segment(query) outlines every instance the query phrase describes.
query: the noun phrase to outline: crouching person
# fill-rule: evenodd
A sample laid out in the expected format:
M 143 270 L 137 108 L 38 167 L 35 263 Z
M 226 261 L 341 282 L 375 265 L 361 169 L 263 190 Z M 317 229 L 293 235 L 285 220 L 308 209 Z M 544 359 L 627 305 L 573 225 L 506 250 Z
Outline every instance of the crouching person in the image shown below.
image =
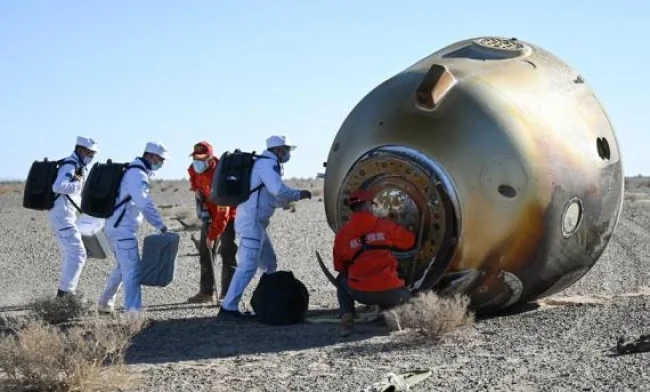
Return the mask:
M 334 269 L 339 273 L 337 277 L 337 294 L 341 315 L 341 336 L 346 336 L 354 332 L 355 301 L 368 305 L 378 305 L 384 309 L 404 303 L 410 299 L 410 292 L 405 286 L 404 280 L 399 278 L 397 260 L 391 250 L 407 250 L 415 245 L 415 233 L 387 218 L 381 218 L 374 215 L 372 195 L 368 192 L 361 190 L 352 194 L 345 202 L 353 213 L 347 223 L 336 233 L 333 250 Z
M 155 171 L 161 168 L 164 161 L 168 156 L 168 151 L 162 143 L 150 142 L 146 144 L 143 156 L 136 158 L 125 172 L 120 185 L 114 213 L 105 221 L 105 231 L 115 255 L 117 265 L 109 277 L 106 284 L 105 289 L 99 300 L 98 309 L 99 313 L 112 313 L 117 292 L 123 283 L 124 287 L 124 307 L 126 311 L 140 311 L 142 306 L 139 270 L 140 257 L 137 236 L 143 217 L 154 227 L 162 233 L 166 232 L 167 228 L 150 194 L 150 179 Z

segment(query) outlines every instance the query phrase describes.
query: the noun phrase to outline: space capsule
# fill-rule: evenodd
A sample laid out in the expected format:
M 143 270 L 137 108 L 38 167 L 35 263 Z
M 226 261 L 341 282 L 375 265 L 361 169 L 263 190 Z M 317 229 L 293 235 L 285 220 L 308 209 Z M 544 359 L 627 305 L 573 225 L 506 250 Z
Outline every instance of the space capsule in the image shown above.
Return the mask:
M 536 45 L 513 38 L 481 37 L 456 42 L 421 60 L 377 86 L 354 107 L 338 130 L 324 165 L 324 202 L 328 224 L 335 232 L 351 215 L 342 200 L 352 191 L 363 188 L 375 194 L 377 213 L 416 227 L 418 242 L 414 250 L 398 254 L 400 275 L 414 292 L 433 290 L 443 294 L 461 293 L 470 297 L 472 308 L 479 314 L 496 314 L 507 308 L 557 293 L 575 283 L 593 267 L 606 247 L 618 223 L 623 201 L 623 174 L 619 146 L 609 117 L 583 77 L 562 60 Z

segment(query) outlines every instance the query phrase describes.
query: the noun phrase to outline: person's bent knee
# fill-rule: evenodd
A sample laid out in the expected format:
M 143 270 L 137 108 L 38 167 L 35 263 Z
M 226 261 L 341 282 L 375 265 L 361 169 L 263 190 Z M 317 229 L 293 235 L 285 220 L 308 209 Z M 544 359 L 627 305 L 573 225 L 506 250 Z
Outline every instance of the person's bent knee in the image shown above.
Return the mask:
M 82 259 L 86 259 L 87 257 L 87 253 L 85 247 L 82 245 L 80 246 L 75 247 L 75 251 L 76 255 Z
M 397 306 L 406 303 L 410 298 L 410 292 L 405 288 L 399 288 L 388 290 L 382 291 L 366 292 L 355 290 L 351 290 L 352 296 L 359 302 L 366 305 L 376 305 L 387 308 Z

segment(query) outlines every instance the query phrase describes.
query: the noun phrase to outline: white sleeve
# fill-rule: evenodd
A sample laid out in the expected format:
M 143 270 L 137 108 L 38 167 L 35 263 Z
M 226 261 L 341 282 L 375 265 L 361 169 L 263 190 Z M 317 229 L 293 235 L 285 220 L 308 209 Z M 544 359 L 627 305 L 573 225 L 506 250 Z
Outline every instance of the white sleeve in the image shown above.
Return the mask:
M 148 176 L 140 170 L 133 168 L 128 171 L 125 175 L 126 186 L 129 194 L 134 202 L 136 207 L 142 212 L 146 220 L 155 228 L 160 230 L 166 226 L 150 194 L 150 186 Z
M 73 181 L 75 173 L 76 167 L 71 163 L 67 163 L 60 166 L 57 176 L 52 186 L 52 190 L 54 193 L 65 194 L 67 195 L 76 193 L 80 191 L 82 187 L 81 181 Z
M 284 184 L 280 175 L 273 166 L 277 164 L 273 159 L 261 159 L 258 162 L 260 179 L 267 189 L 274 197 L 290 201 L 296 201 L 300 199 L 300 192 Z

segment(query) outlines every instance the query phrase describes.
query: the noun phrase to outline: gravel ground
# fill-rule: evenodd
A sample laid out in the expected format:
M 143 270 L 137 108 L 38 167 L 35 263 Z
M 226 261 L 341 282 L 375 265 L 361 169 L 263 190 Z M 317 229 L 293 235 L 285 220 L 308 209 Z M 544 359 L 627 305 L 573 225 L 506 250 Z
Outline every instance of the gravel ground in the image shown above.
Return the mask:
M 469 333 L 434 344 L 418 342 L 399 332 L 390 333 L 381 325 L 364 324 L 362 333 L 343 339 L 338 337 L 336 325 L 306 324 L 284 327 L 271 327 L 249 322 L 224 321 L 216 318 L 218 307 L 183 304 L 198 289 L 199 267 L 189 232 L 183 233 L 176 281 L 166 288 L 143 288 L 143 300 L 154 324 L 135 338 L 127 358 L 130 367 L 145 377 L 141 391 L 309 391 L 321 388 L 339 391 L 355 391 L 380 380 L 387 373 L 423 367 L 433 368 L 433 375 L 412 390 L 417 391 L 555 391 L 650 390 L 650 353 L 612 356 L 617 337 L 650 333 L 650 313 L 647 303 L 650 292 L 650 236 L 647 229 L 650 222 L 650 190 L 647 179 L 632 178 L 627 181 L 626 202 L 620 224 L 603 257 L 584 278 L 557 296 L 572 300 L 569 305 L 543 306 L 524 312 L 478 321 Z M 0 199 L 0 232 L 4 237 L 0 245 L 0 314 L 14 314 L 29 300 L 55 294 L 61 262 L 56 244 L 45 214 L 21 209 L 21 193 L 4 187 Z M 329 258 L 333 234 L 327 226 L 322 203 L 316 199 L 299 202 L 295 212 L 279 210 L 272 220 L 270 232 L 279 260 L 279 269 L 290 269 L 309 287 L 311 311 L 336 308 L 335 291 L 320 271 L 313 256 L 316 249 Z M 192 196 L 183 182 L 156 184 L 154 196 L 158 205 L 173 207 L 163 209 L 170 227 L 180 229 L 181 225 L 170 216 L 192 210 Z M 89 299 L 96 300 L 114 263 L 111 258 L 106 260 L 89 259 L 83 272 L 79 289 Z M 245 294 L 244 303 L 248 303 L 256 278 Z M 145 223 L 141 238 L 152 230 Z

